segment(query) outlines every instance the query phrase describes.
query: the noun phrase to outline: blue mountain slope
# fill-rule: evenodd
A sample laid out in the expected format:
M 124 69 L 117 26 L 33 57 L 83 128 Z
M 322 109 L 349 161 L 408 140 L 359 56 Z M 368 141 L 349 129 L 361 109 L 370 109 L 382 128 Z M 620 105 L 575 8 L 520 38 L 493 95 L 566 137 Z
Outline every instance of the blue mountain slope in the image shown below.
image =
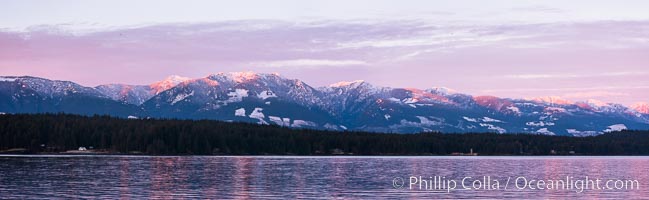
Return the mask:
M 649 129 L 649 118 L 643 109 L 631 109 L 618 104 L 609 104 L 598 102 L 583 102 L 569 103 L 552 99 L 524 100 L 462 94 L 443 88 L 420 89 L 379 87 L 363 81 L 343 82 L 324 87 L 314 88 L 299 80 L 285 78 L 276 74 L 239 73 L 219 73 L 196 79 L 172 77 L 150 85 L 137 86 L 118 84 L 103 85 L 95 88 L 86 87 L 67 81 L 55 81 L 34 77 L 0 77 L 0 113 L 28 113 L 61 112 L 89 115 L 94 114 L 107 114 L 120 117 L 134 116 L 141 117 L 192 119 L 209 119 L 267 124 L 301 128 L 409 133 L 432 131 L 439 131 L 447 133 L 484 132 L 585 136 L 623 129 Z

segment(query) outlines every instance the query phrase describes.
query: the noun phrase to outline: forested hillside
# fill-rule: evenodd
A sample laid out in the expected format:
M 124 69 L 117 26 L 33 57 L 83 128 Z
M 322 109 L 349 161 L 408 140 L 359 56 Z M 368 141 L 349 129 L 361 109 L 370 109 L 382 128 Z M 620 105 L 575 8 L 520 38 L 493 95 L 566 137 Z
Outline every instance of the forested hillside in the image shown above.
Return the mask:
M 19 148 L 28 153 L 55 153 L 85 147 L 110 153 L 139 153 L 155 155 L 316 155 L 346 154 L 361 155 L 447 155 L 457 152 L 468 152 L 472 149 L 480 155 L 540 155 L 561 154 L 594 155 L 649 155 L 649 131 L 633 131 L 615 132 L 593 137 L 572 137 L 519 134 L 504 134 L 482 133 L 460 134 L 427 133 L 413 134 L 388 134 L 357 132 L 340 132 L 302 129 L 293 129 L 277 126 L 224 122 L 208 120 L 194 121 L 190 120 L 126 119 L 98 116 L 89 117 L 73 115 L 58 114 L 12 115 L 0 115 L 0 152 Z

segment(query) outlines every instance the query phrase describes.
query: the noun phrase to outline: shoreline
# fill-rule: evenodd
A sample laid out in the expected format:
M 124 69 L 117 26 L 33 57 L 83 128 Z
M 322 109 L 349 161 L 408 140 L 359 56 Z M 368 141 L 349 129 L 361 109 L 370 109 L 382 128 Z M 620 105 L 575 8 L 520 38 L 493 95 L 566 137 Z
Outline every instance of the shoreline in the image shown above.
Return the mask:
M 478 158 L 501 157 L 535 158 L 540 157 L 572 158 L 577 157 L 649 157 L 649 155 L 489 155 L 467 156 L 441 155 L 234 155 L 236 154 L 228 155 L 197 155 L 177 154 L 161 155 L 139 154 L 100 153 L 50 153 L 28 154 L 8 154 L 0 153 L 0 157 L 118 157 L 122 156 L 127 157 L 283 157 L 310 158 L 329 157 L 333 158 L 338 157 L 343 158 L 347 157 L 348 158 L 356 157 L 361 158 L 365 157 L 369 158 L 376 157 L 384 157 L 388 158 L 392 157 L 396 158 L 401 157 L 426 158 L 424 157 L 462 158 Z
M 287 156 L 475 156 L 649 156 L 649 131 L 621 131 L 590 137 L 564 137 L 537 135 L 479 133 L 459 134 L 426 133 L 412 134 L 384 134 L 364 132 L 343 132 L 338 134 L 330 131 L 303 129 L 290 129 L 284 127 L 210 121 L 163 120 L 135 121 L 99 116 L 89 117 L 70 115 L 17 115 L 0 118 L 7 126 L 0 126 L 4 138 L 0 142 L 0 154 L 53 154 L 58 155 L 73 154 L 95 155 L 104 154 L 129 155 L 156 155 L 179 156 L 209 155 L 222 156 L 249 155 L 270 156 L 274 155 Z M 34 127 L 47 127 L 35 131 Z

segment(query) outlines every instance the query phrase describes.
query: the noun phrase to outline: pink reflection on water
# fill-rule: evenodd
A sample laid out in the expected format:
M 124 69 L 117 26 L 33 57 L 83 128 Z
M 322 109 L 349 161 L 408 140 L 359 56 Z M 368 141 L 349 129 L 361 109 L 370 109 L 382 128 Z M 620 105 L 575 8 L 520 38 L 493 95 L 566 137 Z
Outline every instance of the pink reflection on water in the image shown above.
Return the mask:
M 119 159 L 120 175 L 119 182 L 120 188 L 119 186 L 120 199 L 126 199 L 130 198 L 131 193 L 129 185 L 131 177 L 129 170 L 130 162 L 125 158 L 121 158 Z
M 252 168 L 253 158 L 249 157 L 237 157 L 234 161 L 235 167 L 236 165 L 236 170 L 234 171 L 233 180 L 232 182 L 234 191 L 234 196 L 238 198 L 249 199 L 251 198 L 250 193 L 250 183 L 253 175 L 252 172 Z

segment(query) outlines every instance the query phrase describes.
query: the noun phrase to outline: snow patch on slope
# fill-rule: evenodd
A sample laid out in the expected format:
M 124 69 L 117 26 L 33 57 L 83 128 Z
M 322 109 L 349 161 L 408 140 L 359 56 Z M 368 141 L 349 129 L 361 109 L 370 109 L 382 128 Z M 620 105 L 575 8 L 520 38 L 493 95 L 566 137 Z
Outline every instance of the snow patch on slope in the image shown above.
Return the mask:
M 555 133 L 548 130 L 548 128 L 542 128 L 536 131 L 537 134 L 548 135 L 556 135 Z
M 302 120 L 294 120 L 292 125 L 290 126 L 295 127 L 296 127 L 296 128 L 308 126 L 312 127 L 316 127 L 318 125 L 315 123 L 310 121 Z
M 487 117 L 479 118 L 472 118 L 464 116 L 462 118 L 467 121 L 470 122 L 490 122 L 503 123 L 503 121 L 501 120 L 491 118 Z
M 403 100 L 403 103 L 408 104 L 413 104 L 418 102 L 418 100 L 414 98 L 407 98 Z
M 338 126 L 332 124 L 326 123 L 323 127 L 327 129 L 334 130 L 338 130 Z
M 435 126 L 444 125 L 443 120 L 436 121 L 432 121 L 430 120 L 426 117 L 420 116 L 416 116 L 420 121 L 421 125 L 431 126 Z
M 401 101 L 402 100 L 393 97 L 391 97 L 389 98 L 386 99 L 393 102 L 400 103 Z
M 236 90 L 228 93 L 228 98 L 229 96 L 228 102 L 241 102 L 244 97 L 248 97 L 248 90 L 244 89 L 234 89 Z
M 327 123 L 326 124 L 322 126 L 325 128 L 331 130 L 343 131 L 347 130 L 347 127 L 346 127 L 342 125 L 338 125 Z
M 419 122 L 407 121 L 409 120 L 402 119 L 399 124 L 395 124 L 390 126 L 390 128 L 394 129 L 404 127 L 426 127 L 441 126 L 448 125 L 444 123 L 444 119 L 430 116 L 430 118 L 422 116 L 417 116 L 415 117 L 419 119 Z
M 233 115 L 237 116 L 241 116 L 244 117 L 246 116 L 245 109 L 246 108 L 240 108 L 236 110 L 235 109 L 235 114 Z
M 506 109 L 511 111 L 512 112 L 517 114 L 521 114 L 521 112 L 519 108 L 514 106 L 510 106 L 506 107 Z
M 545 114 L 550 115 L 554 114 L 555 113 L 566 113 L 567 111 L 566 109 L 558 107 L 548 107 L 544 109 Z
M 274 116 L 269 116 L 269 120 L 274 123 L 281 126 L 290 126 L 291 124 L 290 122 L 290 118 L 285 118 Z
M 553 126 L 556 124 L 553 122 L 548 122 L 541 121 L 537 122 L 526 122 L 526 125 L 529 126 L 543 127 L 544 126 Z
M 482 121 L 485 122 L 497 122 L 501 123 L 504 122 L 500 120 L 487 117 L 483 117 Z
M 506 130 L 505 129 L 491 124 L 482 123 L 478 124 L 483 127 L 487 127 L 487 129 L 492 130 L 494 130 L 501 134 L 506 133 Z
M 192 93 L 186 94 L 180 94 L 175 97 L 171 103 L 171 105 L 177 104 L 176 103 L 181 101 L 193 95 L 194 95 L 194 91 L 190 92 Z
M 567 132 L 572 135 L 578 137 L 593 136 L 597 135 L 602 134 L 602 132 L 592 131 L 579 131 L 575 129 L 566 129 Z
M 605 132 L 613 132 L 625 130 L 627 129 L 626 125 L 622 124 L 613 124 L 615 125 L 608 126 L 608 128 L 603 131 Z
M 262 112 L 264 110 L 261 108 L 255 108 L 249 116 L 249 118 L 257 119 L 260 121 L 257 123 L 262 124 L 269 124 L 264 120 L 265 116 Z
M 258 98 L 265 100 L 269 98 L 277 97 L 274 92 L 273 92 L 269 90 L 264 90 L 266 91 L 263 91 L 258 94 L 257 95 Z
M 463 119 L 467 120 L 465 121 L 474 122 L 478 122 L 478 120 L 474 118 L 470 118 L 465 116 L 463 116 Z

